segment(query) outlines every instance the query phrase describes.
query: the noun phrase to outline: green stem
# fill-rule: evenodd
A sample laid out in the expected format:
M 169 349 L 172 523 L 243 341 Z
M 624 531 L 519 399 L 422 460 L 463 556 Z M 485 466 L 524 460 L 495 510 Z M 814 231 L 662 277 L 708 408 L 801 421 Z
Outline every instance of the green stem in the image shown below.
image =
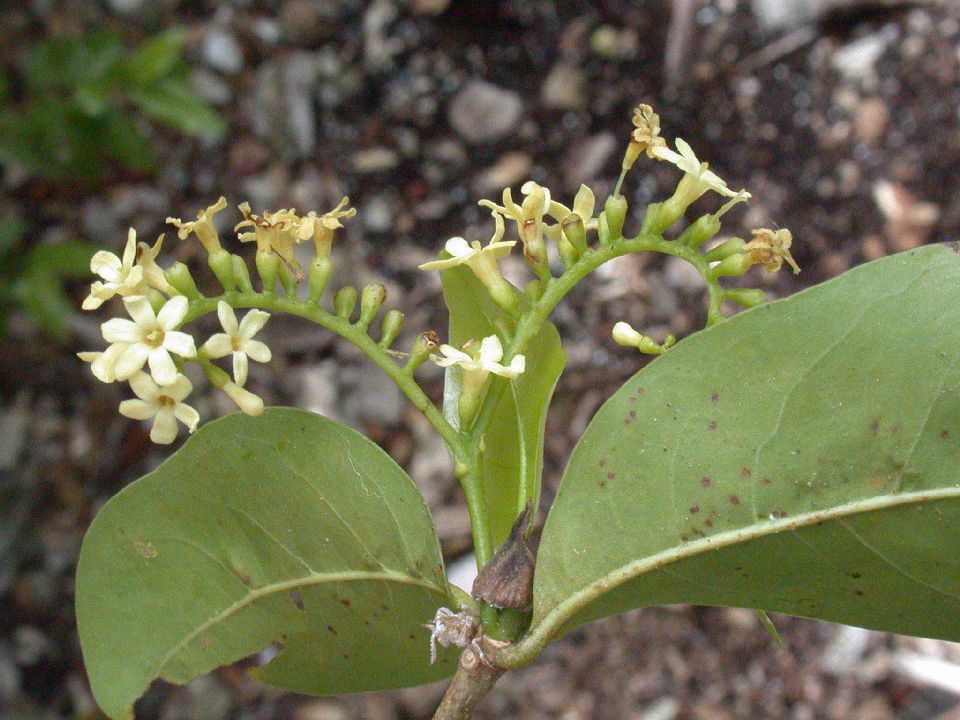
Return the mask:
M 336 333 L 356 346 L 388 375 L 413 404 L 427 419 L 446 443 L 454 455 L 455 462 L 462 463 L 467 459 L 467 451 L 459 432 L 451 426 L 413 378 L 363 330 L 315 305 L 294 298 L 268 294 L 237 292 L 225 292 L 219 297 L 203 298 L 192 301 L 184 322 L 190 322 L 200 316 L 216 311 L 217 303 L 222 299 L 234 308 L 254 308 L 293 315 L 309 320 Z

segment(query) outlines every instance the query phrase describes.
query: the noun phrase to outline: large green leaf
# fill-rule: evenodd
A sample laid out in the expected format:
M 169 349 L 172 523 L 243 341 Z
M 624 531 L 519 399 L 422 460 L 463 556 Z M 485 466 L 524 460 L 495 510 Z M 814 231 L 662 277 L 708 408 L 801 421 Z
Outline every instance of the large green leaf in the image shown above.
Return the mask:
M 111 718 L 131 717 L 133 703 L 157 677 L 179 684 L 278 642 L 282 648 L 277 658 L 254 674 L 270 684 L 304 693 L 331 694 L 408 686 L 439 679 L 455 669 L 456 655 L 444 652 L 435 666 L 429 666 L 428 634 L 423 626 L 440 606 L 452 606 L 438 544 L 426 506 L 409 477 L 375 444 L 354 431 L 306 411 L 270 408 L 258 419 L 236 414 L 208 424 L 154 472 L 125 488 L 101 510 L 84 540 L 77 575 L 77 621 L 86 665 L 97 702 Z
M 558 332 L 551 323 L 546 322 L 525 350 L 526 370 L 518 379 L 511 381 L 499 401 L 485 435 L 485 447 L 481 467 L 486 507 L 495 545 L 500 545 L 508 536 L 513 523 L 528 501 L 536 508 L 540 493 L 543 459 L 543 442 L 546 414 L 557 381 L 566 362 Z M 449 342 L 458 348 L 471 339 L 478 339 L 495 334 L 498 322 L 509 325 L 512 321 L 493 301 L 486 290 L 469 269 L 463 266 L 444 270 L 442 276 L 445 300 L 450 316 Z
M 901 633 L 960 640 L 960 314 L 960 255 L 954 247 L 930 246 L 859 267 L 834 280 L 785 300 L 754 309 L 688 339 L 642 370 L 603 406 L 575 449 L 543 534 L 536 575 L 534 629 L 543 638 L 565 626 L 640 606 L 679 603 L 753 607 Z

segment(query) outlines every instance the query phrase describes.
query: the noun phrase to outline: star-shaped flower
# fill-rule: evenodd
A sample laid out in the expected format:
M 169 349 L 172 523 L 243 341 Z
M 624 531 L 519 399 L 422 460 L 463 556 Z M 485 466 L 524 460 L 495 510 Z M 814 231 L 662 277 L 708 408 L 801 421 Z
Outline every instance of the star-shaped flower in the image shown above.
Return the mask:
M 501 343 L 497 336 L 491 335 L 481 341 L 480 350 L 476 357 L 463 351 L 446 344 L 440 346 L 439 350 L 442 356 L 432 356 L 433 361 L 442 367 L 460 366 L 466 372 L 482 374 L 484 378 L 490 373 L 513 379 L 518 377 L 525 371 L 525 357 L 521 355 L 513 356 L 509 366 L 505 366 L 499 363 L 504 353 Z
M 356 215 L 356 209 L 347 207 L 350 199 L 344 196 L 334 209 L 319 216 L 315 211 L 310 211 L 306 216 L 297 219 L 296 226 L 297 239 L 302 242 L 312 238 L 315 242 L 317 255 L 321 257 L 329 257 L 334 230 L 344 227 L 339 220 L 350 218 Z
M 733 197 L 737 195 L 736 191 L 731 190 L 723 180 L 713 172 L 708 170 L 708 163 L 702 162 L 698 159 L 689 144 L 681 138 L 677 138 L 675 143 L 679 153 L 675 152 L 664 146 L 653 147 L 652 152 L 655 157 L 672 163 L 685 173 L 685 181 L 688 177 L 698 191 L 695 199 L 708 190 L 712 190 L 727 197 Z
M 224 331 L 211 336 L 201 348 L 209 358 L 218 359 L 232 354 L 234 379 L 239 387 L 244 385 L 248 375 L 248 358 L 261 363 L 269 362 L 272 356 L 269 346 L 251 338 L 262 329 L 271 315 L 266 312 L 255 309 L 249 311 L 239 323 L 232 307 L 224 301 L 219 301 L 217 308 L 217 313 Z
M 192 233 L 196 234 L 198 238 L 208 252 L 213 252 L 221 249 L 217 230 L 213 222 L 214 215 L 227 207 L 227 200 L 221 196 L 216 203 L 198 212 L 196 221 L 185 222 L 178 218 L 168 217 L 166 222 L 178 228 L 178 235 L 179 239 L 185 239 Z
M 236 231 L 244 227 L 252 227 L 253 231 L 238 234 L 241 242 L 256 241 L 257 251 L 264 253 L 276 252 L 298 276 L 302 276 L 301 266 L 294 256 L 294 247 L 299 240 L 295 232 L 299 219 L 293 209 L 282 209 L 275 212 L 265 211 L 259 214 L 252 213 L 249 203 L 245 202 L 237 206 L 245 218 L 233 228 Z
M 102 250 L 95 253 L 91 259 L 90 266 L 92 272 L 100 276 L 103 281 L 96 281 L 92 284 L 90 293 L 82 302 L 82 310 L 96 310 L 107 300 L 117 295 L 126 296 L 142 295 L 147 289 L 144 283 L 144 269 L 136 264 L 137 246 L 135 229 L 130 228 L 126 245 L 121 258 L 107 251 Z
M 109 347 L 106 352 L 116 356 L 111 371 L 105 370 L 105 374 L 119 380 L 129 379 L 147 363 L 154 380 L 163 387 L 175 383 L 178 372 L 170 353 L 187 358 L 196 356 L 194 340 L 189 334 L 175 330 L 183 321 L 190 305 L 184 296 L 175 296 L 166 302 L 157 314 L 145 298 L 139 297 L 125 299 L 125 306 L 132 319 L 114 318 L 104 323 L 101 328 L 104 339 L 111 344 L 122 344 L 126 346 L 122 352 Z
M 107 347 L 106 351 L 83 351 L 76 354 L 83 361 L 91 363 L 91 369 L 95 377 L 106 384 L 116 381 L 115 367 L 117 361 L 129 345 L 122 343 L 116 343 Z
M 199 420 L 199 414 L 194 408 L 182 402 L 192 390 L 192 383 L 182 374 L 176 374 L 172 383 L 161 388 L 147 373 L 137 372 L 130 379 L 130 386 L 139 399 L 124 400 L 120 403 L 119 412 L 128 418 L 140 420 L 153 419 L 150 437 L 153 442 L 160 444 L 170 444 L 175 440 L 178 434 L 177 420 L 186 425 L 191 434 L 196 430 Z
M 442 270 L 465 264 L 473 269 L 479 275 L 478 268 L 486 265 L 489 260 L 495 261 L 509 253 L 517 241 L 491 242 L 486 246 L 482 246 L 479 241 L 467 242 L 463 237 L 453 237 L 446 242 L 445 249 L 452 257 L 424 263 L 418 267 L 422 270 Z

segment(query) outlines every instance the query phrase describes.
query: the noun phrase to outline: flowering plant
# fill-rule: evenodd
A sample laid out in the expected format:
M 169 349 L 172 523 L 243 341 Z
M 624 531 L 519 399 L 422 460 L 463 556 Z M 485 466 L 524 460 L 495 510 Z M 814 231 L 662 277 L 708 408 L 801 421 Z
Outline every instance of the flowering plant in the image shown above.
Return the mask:
M 206 296 L 181 262 L 164 269 L 156 262 L 162 238 L 151 247 L 131 234 L 121 257 L 98 252 L 90 266 L 99 277 L 83 307 L 94 310 L 111 301 L 127 315 L 103 322 L 104 349 L 79 354 L 103 382 L 128 382 L 135 397 L 121 402 L 120 413 L 150 423 L 154 442 L 172 443 L 181 424 L 194 436 L 156 471 L 132 484 L 103 508 L 85 538 L 77 578 L 77 622 L 95 697 L 110 717 L 131 717 L 135 701 L 155 678 L 181 682 L 276 643 L 280 653 L 253 674 L 278 687 L 321 695 L 398 687 L 454 676 L 435 718 L 465 718 L 504 671 L 532 661 L 548 642 L 576 624 L 643 605 L 686 602 L 747 607 L 784 612 L 933 637 L 959 639 L 960 583 L 949 558 L 960 543 L 960 486 L 956 481 L 960 324 L 948 292 L 960 287 L 960 254 L 938 245 L 879 261 L 786 300 L 766 305 L 763 290 L 720 284 L 757 266 L 798 271 L 789 230 L 754 229 L 753 239 L 719 238 L 721 216 L 751 195 L 730 189 L 680 138 L 668 149 L 653 109 L 639 106 L 615 191 L 598 211 L 594 191 L 582 186 L 569 208 L 533 180 L 522 185 L 520 203 L 505 189 L 501 205 L 483 200 L 495 223 L 489 243 L 450 238 L 440 258 L 420 268 L 440 272 L 450 321 L 444 344 L 432 329 L 421 333 L 403 351 L 394 350 L 405 316 L 390 308 L 371 332 L 387 298 L 384 286 L 340 287 L 328 303 L 334 234 L 354 213 L 346 199 L 326 214 L 241 210 L 240 239 L 255 241 L 256 286 L 246 262 L 222 244 L 213 217 L 228 207 L 223 197 L 190 222 L 170 218 L 181 239 L 198 238 L 220 289 Z M 352 343 L 389 376 L 445 442 L 469 509 L 478 573 L 469 592 L 448 582 L 428 510 L 409 477 L 374 443 L 344 426 L 304 411 L 269 407 L 246 387 L 249 362 L 270 362 L 271 349 L 255 337 L 276 312 L 315 322 Z M 547 316 L 580 280 L 612 258 L 639 252 L 667 254 L 691 263 L 707 285 L 707 330 L 682 341 L 646 336 L 622 319 L 612 330 L 614 342 L 657 357 L 607 400 L 575 448 L 542 532 L 536 560 L 527 542 L 537 526 L 546 410 L 565 361 L 560 338 Z M 626 233 L 628 202 L 620 188 L 640 157 L 673 164 L 683 173 L 672 197 L 647 207 L 637 234 Z M 203 426 L 189 403 L 191 363 L 243 411 Z M 446 369 L 443 406 L 435 405 L 416 379 L 417 370 L 429 360 Z M 521 288 L 504 277 L 499 263 L 519 243 L 533 277 Z M 709 192 L 727 203 L 673 231 L 692 203 Z M 201 341 L 187 327 L 215 311 L 223 330 Z M 315 255 L 305 268 L 295 258 L 296 245 L 313 239 Z M 504 240 L 509 219 L 516 225 L 517 240 Z M 752 310 L 724 319 L 731 304 Z

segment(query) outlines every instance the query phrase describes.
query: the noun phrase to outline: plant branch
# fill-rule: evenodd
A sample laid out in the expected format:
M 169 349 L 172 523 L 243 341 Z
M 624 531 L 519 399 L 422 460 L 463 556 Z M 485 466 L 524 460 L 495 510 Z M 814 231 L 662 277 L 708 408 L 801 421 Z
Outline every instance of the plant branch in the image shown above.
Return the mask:
M 433 720 L 469 720 L 473 711 L 484 697 L 488 694 L 505 670 L 488 664 L 480 660 L 473 648 L 467 647 L 461 654 L 457 670 L 440 703 L 433 716 Z

